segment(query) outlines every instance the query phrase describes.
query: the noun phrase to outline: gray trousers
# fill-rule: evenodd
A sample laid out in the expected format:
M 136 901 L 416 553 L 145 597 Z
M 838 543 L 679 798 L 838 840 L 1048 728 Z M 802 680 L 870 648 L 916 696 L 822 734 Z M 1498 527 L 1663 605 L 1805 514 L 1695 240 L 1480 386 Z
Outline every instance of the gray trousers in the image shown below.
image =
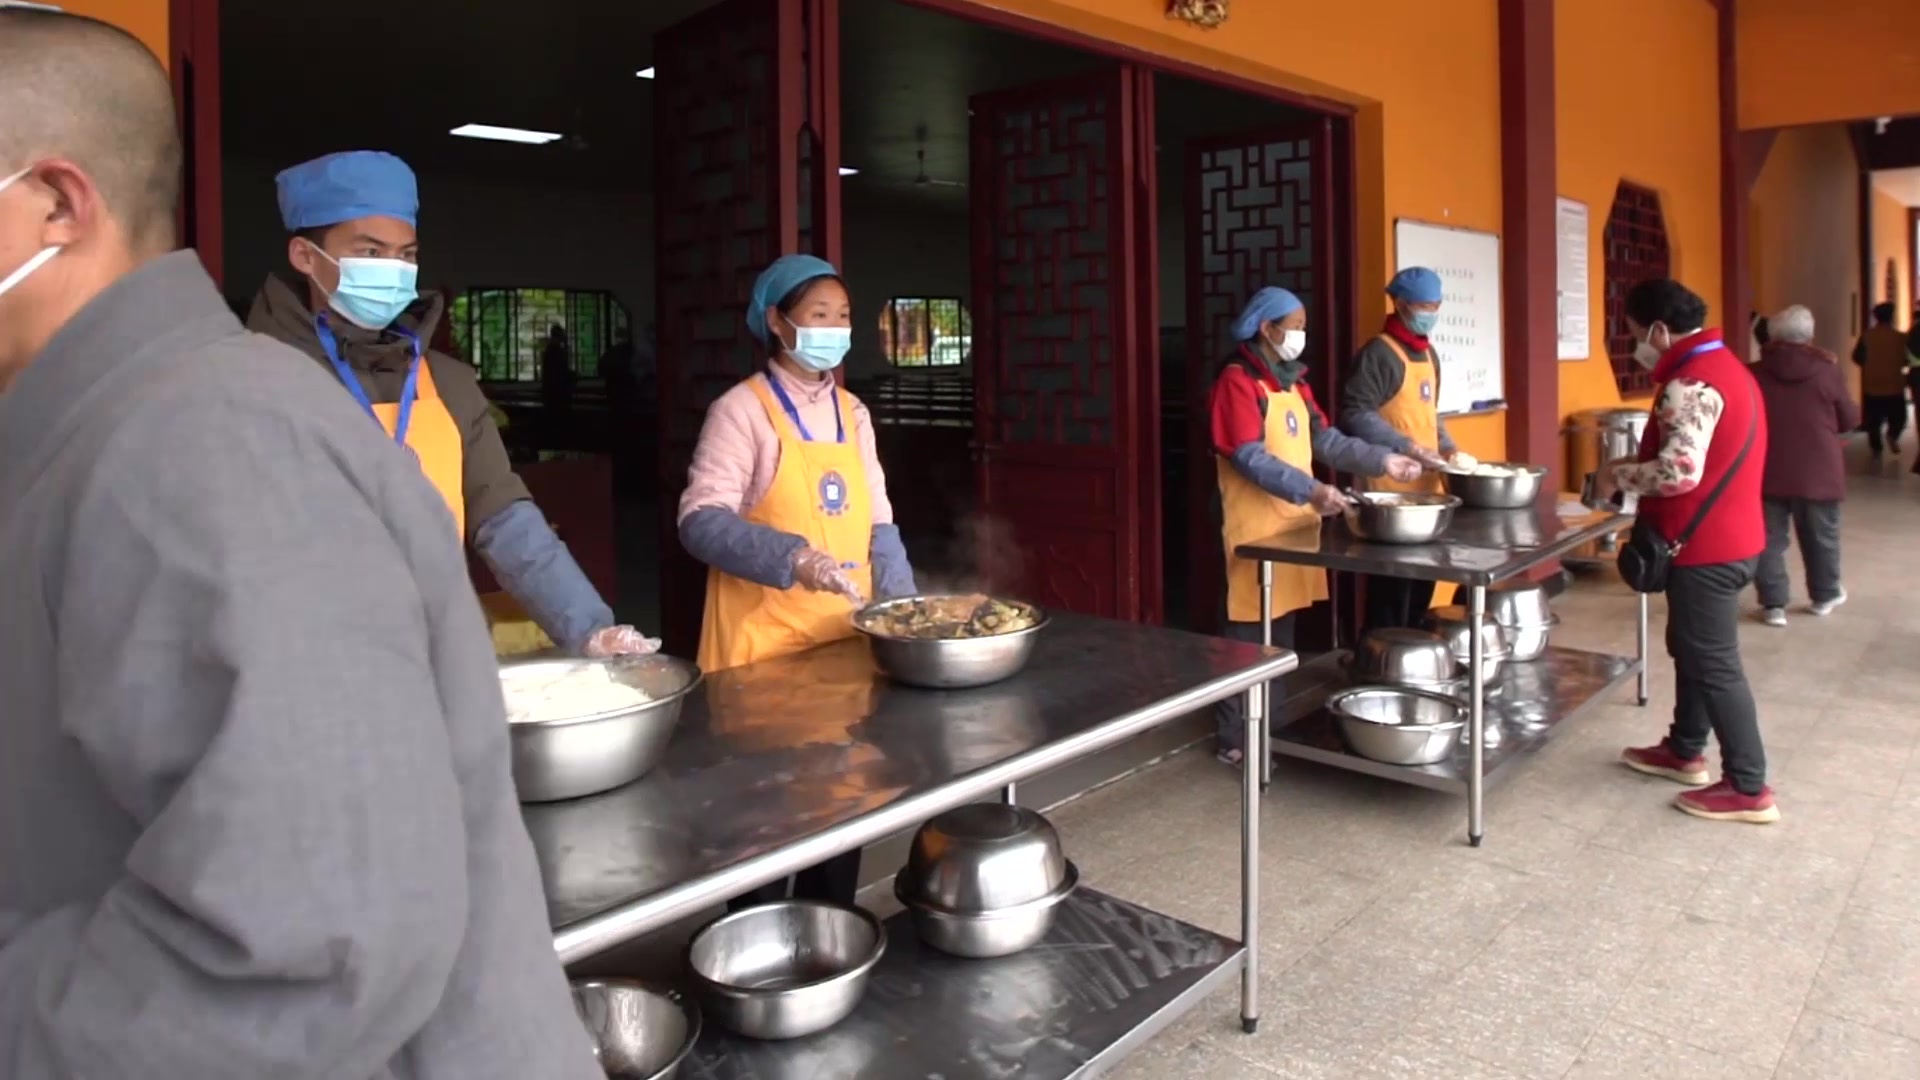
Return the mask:
M 1246 696 L 1241 692 L 1221 701 L 1215 708 L 1217 750 L 1245 750 Z M 1296 610 L 1273 620 L 1271 643 L 1278 648 L 1292 649 L 1295 641 Z M 1258 622 L 1227 622 L 1224 636 L 1232 640 L 1257 644 L 1261 642 L 1261 629 Z M 1271 680 L 1272 692 L 1272 707 L 1278 709 L 1284 702 L 1284 679 Z M 1268 716 L 1267 720 L 1270 732 L 1274 718 Z
M 1676 703 L 1669 735 L 1670 750 L 1682 757 L 1702 756 L 1711 737 L 1720 744 L 1724 774 L 1741 793 L 1757 794 L 1766 782 L 1766 760 L 1754 698 L 1744 672 L 1739 649 L 1739 595 L 1753 577 L 1755 560 L 1673 568 L 1669 580 L 1666 643 L 1675 668 Z
M 1840 553 L 1840 502 L 1820 501 L 1766 497 L 1763 502 L 1768 543 L 1758 565 L 1755 581 L 1762 608 L 1785 608 L 1789 603 L 1790 588 L 1786 562 L 1790 528 L 1798 540 L 1811 602 L 1820 603 L 1837 599 L 1841 592 Z

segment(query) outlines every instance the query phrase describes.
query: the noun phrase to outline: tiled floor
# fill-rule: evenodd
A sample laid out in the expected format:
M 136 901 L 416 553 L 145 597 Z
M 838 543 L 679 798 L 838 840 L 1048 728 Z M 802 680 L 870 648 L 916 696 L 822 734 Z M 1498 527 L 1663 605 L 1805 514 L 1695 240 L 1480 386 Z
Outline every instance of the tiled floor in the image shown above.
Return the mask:
M 1262 1028 L 1254 1038 L 1239 1034 L 1237 993 L 1220 993 L 1153 1042 L 1117 1073 L 1128 1080 L 1301 1077 L 1832 1080 L 1920 1077 L 1920 673 L 1920 484 L 1900 473 L 1859 478 L 1845 513 L 1845 574 L 1853 600 L 1828 620 L 1797 614 L 1785 631 L 1749 624 L 1742 636 L 1785 820 L 1774 826 L 1719 824 L 1690 819 L 1668 806 L 1676 786 L 1630 773 L 1615 762 L 1620 746 L 1656 740 L 1670 708 L 1671 666 L 1659 659 L 1652 708 L 1633 707 L 1628 691 L 1563 734 L 1489 797 L 1485 847 L 1464 846 L 1464 800 L 1283 760 L 1263 809 Z M 1238 777 L 1195 750 L 1061 809 L 1054 815 L 1090 884 L 1237 937 Z M 1593 578 L 1559 600 L 1558 644 L 1631 651 L 1634 599 L 1621 585 Z

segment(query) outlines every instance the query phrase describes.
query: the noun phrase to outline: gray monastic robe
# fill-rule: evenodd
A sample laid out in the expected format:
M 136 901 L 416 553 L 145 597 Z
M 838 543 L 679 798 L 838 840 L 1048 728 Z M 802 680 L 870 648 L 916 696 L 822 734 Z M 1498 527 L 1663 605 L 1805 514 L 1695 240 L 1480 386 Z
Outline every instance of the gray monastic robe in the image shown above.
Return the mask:
M 155 260 L 118 282 L 72 320 L 0 400 L 0 1050 L 0 1075 L 12 1080 L 262 1080 L 382 1078 L 540 1080 L 599 1077 L 554 953 L 531 847 L 517 809 L 495 662 L 449 513 L 412 460 L 309 359 L 241 328 L 190 251 Z

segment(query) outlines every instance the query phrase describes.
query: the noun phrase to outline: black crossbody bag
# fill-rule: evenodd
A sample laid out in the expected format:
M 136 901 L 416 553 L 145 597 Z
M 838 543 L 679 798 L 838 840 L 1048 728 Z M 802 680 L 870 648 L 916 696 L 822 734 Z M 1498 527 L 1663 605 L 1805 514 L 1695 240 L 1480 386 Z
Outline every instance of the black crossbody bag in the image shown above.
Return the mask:
M 1666 592 L 1674 559 L 1691 539 L 1733 478 L 1741 471 L 1756 436 L 1760 418 L 1758 400 L 1751 402 L 1752 415 L 1749 430 L 1739 453 L 1678 536 L 1670 540 L 1661 536 L 1643 517 L 1637 517 L 1626 542 L 1619 552 L 1617 564 L 1622 580 L 1638 593 L 1658 594 Z

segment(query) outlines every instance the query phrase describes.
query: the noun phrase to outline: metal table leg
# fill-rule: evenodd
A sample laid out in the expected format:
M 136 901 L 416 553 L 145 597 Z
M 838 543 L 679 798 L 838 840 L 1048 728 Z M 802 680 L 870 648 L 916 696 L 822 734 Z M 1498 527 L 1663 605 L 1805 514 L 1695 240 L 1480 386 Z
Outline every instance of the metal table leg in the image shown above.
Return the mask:
M 1259 963 L 1259 811 L 1264 769 L 1256 764 L 1256 760 L 1267 761 L 1271 758 L 1266 746 L 1265 693 L 1263 684 L 1248 690 L 1246 707 L 1247 725 L 1246 736 L 1248 748 L 1259 745 L 1259 754 L 1249 753 L 1243 757 L 1242 826 L 1242 941 L 1246 951 L 1243 973 L 1242 1027 L 1246 1034 L 1257 1031 L 1259 1016 L 1258 989 Z
M 1650 600 L 1647 594 L 1642 593 L 1638 597 L 1637 624 L 1637 653 L 1640 665 L 1638 676 L 1638 704 L 1642 707 L 1648 706 L 1650 699 L 1650 676 L 1649 653 L 1650 625 Z
M 1483 839 L 1484 755 L 1485 749 L 1485 690 L 1483 672 L 1483 661 L 1486 645 L 1482 626 L 1486 605 L 1486 590 L 1484 586 L 1474 586 L 1471 591 L 1469 616 L 1470 638 L 1469 674 L 1470 688 L 1468 820 L 1470 845 L 1479 847 Z
M 1009 783 L 1001 790 L 1001 799 L 1002 803 L 1008 806 L 1017 806 L 1017 786 L 1013 783 Z
M 1260 588 L 1260 613 L 1262 644 L 1272 648 L 1273 569 L 1271 563 L 1263 560 L 1259 564 Z M 1260 787 L 1263 791 L 1270 785 L 1272 777 L 1272 754 L 1268 739 L 1269 724 L 1263 722 L 1258 731 L 1258 739 L 1247 742 L 1250 754 L 1257 746 L 1260 764 Z M 1262 718 L 1270 716 L 1272 705 L 1271 682 L 1262 682 L 1258 688 L 1263 701 Z

